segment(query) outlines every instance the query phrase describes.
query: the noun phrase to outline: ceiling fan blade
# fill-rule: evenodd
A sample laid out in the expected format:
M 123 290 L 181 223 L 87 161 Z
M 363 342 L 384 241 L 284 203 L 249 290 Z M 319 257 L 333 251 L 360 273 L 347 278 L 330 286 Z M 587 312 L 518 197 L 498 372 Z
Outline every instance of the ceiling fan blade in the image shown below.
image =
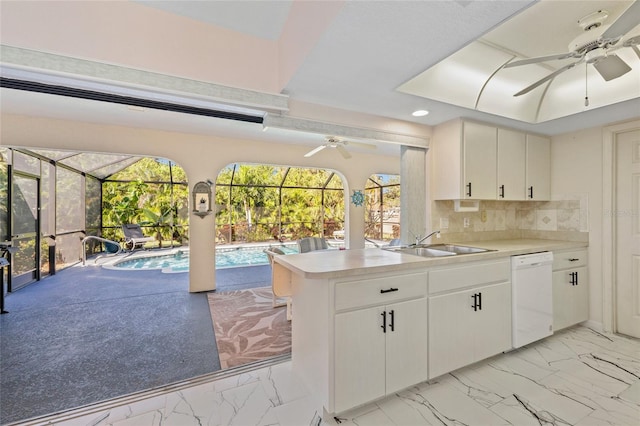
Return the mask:
M 326 145 L 321 145 L 317 147 L 305 154 L 304 157 L 310 157 L 314 155 L 328 146 Z
M 551 80 L 561 73 L 570 69 L 580 62 L 580 61 L 567 65 L 557 70 L 543 78 L 537 81 L 514 95 L 514 97 L 517 97 L 527 93 L 536 88 L 547 81 Z
M 610 25 L 610 26 L 601 36 L 602 39 L 615 39 L 624 35 L 640 23 L 640 1 L 636 0 L 620 15 L 616 21 Z
M 530 58 L 511 62 L 507 63 L 503 68 L 508 68 L 525 65 L 542 62 L 553 60 L 558 60 L 572 58 L 577 58 L 581 56 L 581 55 L 575 52 L 566 52 L 568 53 L 557 54 L 539 57 Z
M 631 45 L 632 50 L 635 52 L 639 59 L 640 59 L 640 50 L 637 46 L 633 45 L 632 47 Z
M 623 75 L 630 71 L 631 71 L 631 67 L 624 61 L 616 55 L 610 54 L 608 56 L 598 60 L 593 64 L 599 74 L 603 77 L 605 81 L 609 81 L 618 78 Z
M 351 156 L 344 146 L 340 145 L 336 145 L 336 148 L 345 159 L 347 159 L 351 158 Z
M 376 149 L 377 147 L 376 145 L 368 143 L 352 141 L 344 141 L 344 144 L 347 145 L 351 145 L 360 147 L 365 148 L 372 149 Z

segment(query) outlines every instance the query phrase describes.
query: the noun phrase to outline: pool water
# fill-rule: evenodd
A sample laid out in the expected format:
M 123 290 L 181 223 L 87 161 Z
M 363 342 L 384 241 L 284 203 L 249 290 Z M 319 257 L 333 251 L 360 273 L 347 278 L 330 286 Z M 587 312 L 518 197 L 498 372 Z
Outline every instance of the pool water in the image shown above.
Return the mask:
M 118 269 L 145 270 L 161 269 L 165 272 L 187 272 L 189 268 L 189 252 L 180 250 L 174 253 L 163 255 L 138 257 L 117 262 L 111 266 Z M 254 246 L 250 247 L 225 248 L 216 250 L 216 269 L 261 265 L 269 264 L 268 256 L 263 251 L 271 246 Z M 287 254 L 298 253 L 297 245 L 279 245 L 278 247 Z

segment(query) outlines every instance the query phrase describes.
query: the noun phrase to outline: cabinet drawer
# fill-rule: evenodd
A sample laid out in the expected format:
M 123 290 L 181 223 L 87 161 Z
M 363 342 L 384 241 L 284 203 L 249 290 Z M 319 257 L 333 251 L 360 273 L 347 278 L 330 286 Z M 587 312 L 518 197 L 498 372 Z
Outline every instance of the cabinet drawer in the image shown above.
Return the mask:
M 426 296 L 427 282 L 427 273 L 420 273 L 418 274 L 401 275 L 392 277 L 376 278 L 368 280 L 349 281 L 336 283 L 335 288 L 335 309 L 338 311 L 362 307 L 385 304 L 401 300 L 424 297 Z
M 440 269 L 429 270 L 428 285 L 429 294 L 432 294 L 485 284 L 504 282 L 510 281 L 510 260 L 501 260 L 470 264 L 462 264 L 459 266 L 451 266 Z
M 558 270 L 583 266 L 587 265 L 587 249 L 580 249 L 578 250 L 567 251 L 557 252 L 553 252 L 554 257 L 553 266 L 553 270 Z

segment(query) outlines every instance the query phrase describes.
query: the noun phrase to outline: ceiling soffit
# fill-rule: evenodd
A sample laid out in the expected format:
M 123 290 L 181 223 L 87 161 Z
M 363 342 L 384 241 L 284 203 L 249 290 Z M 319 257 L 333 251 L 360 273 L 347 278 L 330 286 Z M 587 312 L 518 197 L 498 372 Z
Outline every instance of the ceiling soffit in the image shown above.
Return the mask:
M 640 97 L 640 59 L 631 48 L 620 48 L 614 52 L 631 67 L 632 71 L 613 80 L 605 81 L 592 65 L 581 63 L 525 94 L 517 97 L 514 94 L 565 65 L 570 64 L 577 59 L 550 61 L 503 69 L 505 64 L 515 59 L 566 52 L 570 41 L 582 32 L 572 17 L 577 14 L 577 20 L 587 11 L 598 7 L 598 1 L 585 8 L 584 2 L 554 2 L 546 1 L 533 6 L 514 18 L 398 87 L 398 91 L 508 118 L 535 124 L 634 99 Z M 562 26 L 561 41 L 544 40 L 549 35 L 541 35 L 543 47 L 536 46 L 537 34 L 546 32 L 547 26 L 550 32 L 558 35 L 558 30 L 553 31 L 553 27 Z M 610 22 L 624 11 L 631 2 L 606 2 L 611 12 Z M 640 32 L 640 24 L 626 35 L 625 39 Z M 529 36 L 530 49 L 524 44 L 525 34 Z M 549 17 L 557 7 L 561 8 L 554 18 Z M 578 3 L 583 8 L 574 10 L 570 7 Z M 540 22 L 545 18 L 551 22 Z

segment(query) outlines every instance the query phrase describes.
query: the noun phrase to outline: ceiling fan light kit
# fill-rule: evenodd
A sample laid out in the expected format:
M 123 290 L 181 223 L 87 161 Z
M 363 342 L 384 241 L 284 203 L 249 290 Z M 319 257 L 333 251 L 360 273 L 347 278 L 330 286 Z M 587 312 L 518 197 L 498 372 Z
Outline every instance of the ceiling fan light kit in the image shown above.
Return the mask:
M 367 143 L 344 140 L 334 136 L 326 136 L 325 138 L 326 142 L 310 151 L 305 154 L 304 157 L 310 157 L 323 150 L 326 148 L 335 148 L 341 155 L 345 159 L 350 159 L 352 156 L 346 148 L 346 146 L 350 145 L 357 146 L 370 149 L 374 149 L 378 148 L 375 145 Z

